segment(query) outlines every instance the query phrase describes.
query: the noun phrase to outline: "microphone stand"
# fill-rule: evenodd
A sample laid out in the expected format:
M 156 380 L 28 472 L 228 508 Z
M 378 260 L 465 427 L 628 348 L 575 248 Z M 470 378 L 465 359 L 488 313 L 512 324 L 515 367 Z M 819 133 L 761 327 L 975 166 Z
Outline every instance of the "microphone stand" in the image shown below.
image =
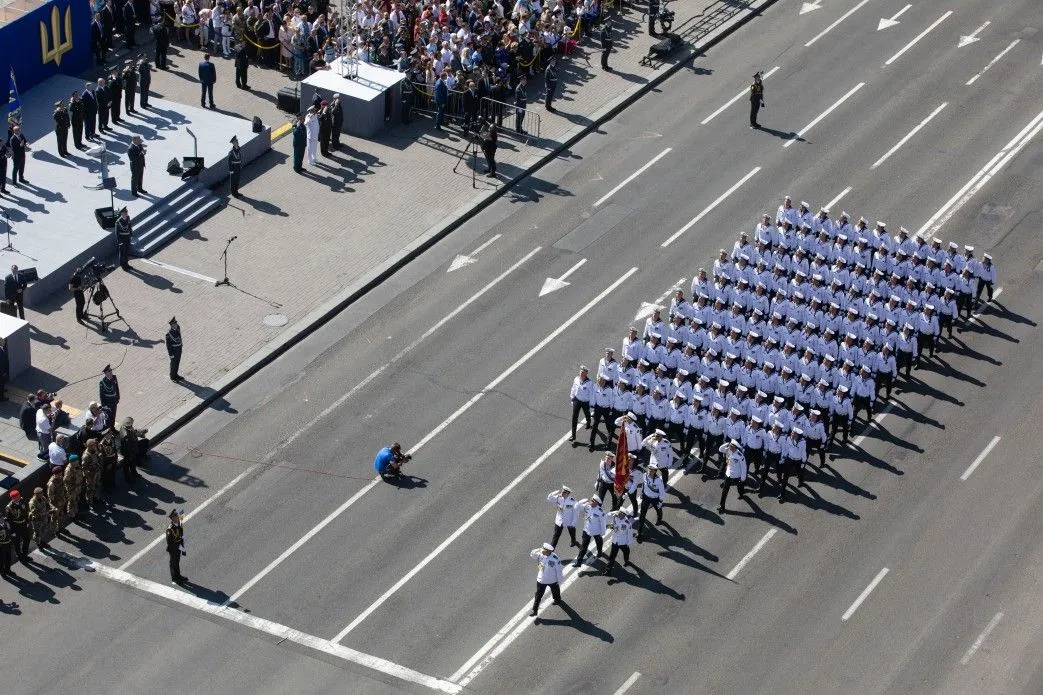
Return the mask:
M 237 236 L 232 236 L 228 240 L 224 249 L 221 254 L 221 258 L 223 259 L 224 267 L 224 275 L 223 279 L 215 282 L 215 287 L 224 285 L 229 286 L 233 286 L 228 277 L 228 251 L 231 243 L 237 239 Z
M 4 216 L 7 241 L 7 245 L 0 250 L 17 252 L 17 249 L 13 245 L 11 239 L 11 225 L 7 209 L 4 207 L 0 207 L 0 212 Z

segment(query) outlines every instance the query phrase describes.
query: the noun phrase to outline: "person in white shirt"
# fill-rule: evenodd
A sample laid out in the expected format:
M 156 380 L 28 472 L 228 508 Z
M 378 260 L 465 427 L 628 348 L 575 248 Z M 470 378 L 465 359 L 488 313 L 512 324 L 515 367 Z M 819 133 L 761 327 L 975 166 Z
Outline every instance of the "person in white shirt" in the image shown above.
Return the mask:
M 665 496 L 665 486 L 657 468 L 656 464 L 649 464 L 648 469 L 642 477 L 642 498 L 640 503 L 636 539 L 638 543 L 642 543 L 642 535 L 644 527 L 644 523 L 649 507 L 654 507 L 657 515 L 656 525 L 662 524 L 662 506 Z
M 604 439 L 607 443 L 611 442 L 613 435 L 611 424 L 614 395 L 613 389 L 609 387 L 605 378 L 599 376 L 593 391 L 590 404 L 593 408 L 593 416 L 590 434 L 589 451 L 593 452 L 595 448 L 595 441 L 603 423 L 605 429 Z
M 52 442 L 48 446 L 48 455 L 50 466 L 55 467 L 64 468 L 67 462 L 66 439 L 64 435 L 58 434 Z
M 728 443 L 721 446 L 718 451 L 726 457 L 725 478 L 719 505 L 717 509 L 718 513 L 724 513 L 726 501 L 730 489 L 733 485 L 738 486 L 740 500 L 745 498 L 745 482 L 747 475 L 747 464 L 740 442 L 736 439 L 731 439 Z
M 585 557 L 589 543 L 593 539 L 597 552 L 597 557 L 603 557 L 603 536 L 605 532 L 605 513 L 601 506 L 602 501 L 599 496 L 595 495 L 588 499 L 581 500 L 577 505 L 577 513 L 583 521 L 583 532 L 580 543 L 579 553 L 573 565 L 577 567 L 581 566 Z
M 593 394 L 593 385 L 588 376 L 589 371 L 586 366 L 581 366 L 570 390 L 570 397 L 572 406 L 570 442 L 575 442 L 576 431 L 580 410 L 585 414 L 586 429 L 591 429 L 591 418 L 590 405 Z
M 803 431 L 795 426 L 783 443 L 783 456 L 778 481 L 780 503 L 785 503 L 785 493 L 789 478 L 795 473 L 798 477 L 798 486 L 804 486 L 804 468 L 807 461 L 806 445 L 803 436 Z
M 606 499 L 607 495 L 611 494 L 613 501 L 613 509 L 619 505 L 619 501 L 614 489 L 616 472 L 615 467 L 615 457 L 613 453 L 605 453 L 599 464 L 595 487 L 597 496 L 602 499 Z
M 563 485 L 560 489 L 549 494 L 547 499 L 556 505 L 555 524 L 551 544 L 552 548 L 556 547 L 563 530 L 567 529 L 571 539 L 570 547 L 578 545 L 575 528 L 577 521 L 576 501 L 567 485 Z
M 45 461 L 49 459 L 49 446 L 51 442 L 52 424 L 50 418 L 52 405 L 48 402 L 43 404 L 36 412 L 35 420 L 38 445 L 38 458 Z
M 987 253 L 982 256 L 982 262 L 977 267 L 977 287 L 975 297 L 975 302 L 980 302 L 983 289 L 987 291 L 988 300 L 991 304 L 994 294 L 994 285 L 997 279 L 996 270 L 992 256 Z
M 609 575 L 614 568 L 617 555 L 622 550 L 624 567 L 629 566 L 630 548 L 634 538 L 633 519 L 629 514 L 622 510 L 617 510 L 608 514 L 608 526 L 612 531 L 612 541 L 604 574 Z
M 539 605 L 547 588 L 551 588 L 554 606 L 562 603 L 560 592 L 560 583 L 563 578 L 563 570 L 561 560 L 554 552 L 554 545 L 545 542 L 540 549 L 535 549 L 530 552 L 530 557 L 538 561 L 537 586 L 532 610 L 529 616 L 534 617 L 538 614 Z
M 642 447 L 650 452 L 649 457 L 650 465 L 654 465 L 661 474 L 664 485 L 668 483 L 668 471 L 673 465 L 675 455 L 672 444 L 663 430 L 658 429 L 642 441 Z

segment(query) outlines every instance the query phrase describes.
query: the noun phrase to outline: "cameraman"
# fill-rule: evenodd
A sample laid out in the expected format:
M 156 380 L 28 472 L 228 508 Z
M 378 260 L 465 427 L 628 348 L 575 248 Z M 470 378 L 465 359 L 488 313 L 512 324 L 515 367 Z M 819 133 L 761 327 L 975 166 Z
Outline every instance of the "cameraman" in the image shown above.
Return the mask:
M 68 283 L 68 289 L 73 295 L 75 303 L 76 319 L 78 323 L 83 324 L 86 317 L 85 306 L 86 302 L 83 287 L 83 277 L 81 268 L 76 268 L 73 273 Z
M 400 444 L 396 442 L 388 447 L 385 447 L 378 451 L 373 463 L 374 468 L 381 477 L 386 480 L 389 478 L 398 478 L 401 474 L 401 468 L 403 464 L 411 460 L 411 455 L 402 453 Z

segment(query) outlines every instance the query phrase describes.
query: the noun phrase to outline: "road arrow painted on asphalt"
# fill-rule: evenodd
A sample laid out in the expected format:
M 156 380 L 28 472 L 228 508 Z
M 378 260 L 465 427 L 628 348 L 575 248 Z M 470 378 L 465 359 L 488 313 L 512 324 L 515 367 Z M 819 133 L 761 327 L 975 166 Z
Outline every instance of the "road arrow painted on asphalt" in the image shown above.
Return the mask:
M 799 14 L 803 15 L 814 10 L 821 9 L 822 5 L 817 2 L 818 1 L 813 0 L 812 2 L 804 2 L 800 10 Z
M 564 288 L 571 284 L 565 280 L 570 276 L 587 262 L 587 259 L 582 259 L 571 268 L 558 278 L 547 278 L 544 283 L 539 294 L 540 298 L 551 293 Z
M 497 234 L 477 248 L 469 255 L 457 255 L 451 262 L 447 272 L 452 272 L 469 265 L 474 264 L 477 260 L 476 255 L 501 238 L 502 234 Z
M 895 26 L 899 24 L 898 18 L 912 7 L 908 3 L 905 7 L 890 18 L 881 18 L 878 25 L 877 31 L 878 31 Z
M 972 34 L 961 36 L 958 42 L 958 49 L 978 41 L 981 39 L 977 35 L 990 25 L 992 21 L 987 21 L 976 29 Z
M 646 302 L 642 302 L 639 311 L 635 314 L 634 319 L 636 321 L 650 317 L 655 309 L 658 308 L 661 310 L 666 308 L 660 305 Z

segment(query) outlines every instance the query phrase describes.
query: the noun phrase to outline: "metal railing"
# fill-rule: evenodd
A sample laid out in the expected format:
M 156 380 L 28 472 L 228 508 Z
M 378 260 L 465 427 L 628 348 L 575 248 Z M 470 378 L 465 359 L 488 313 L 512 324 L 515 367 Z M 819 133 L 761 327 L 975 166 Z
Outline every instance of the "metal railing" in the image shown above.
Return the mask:
M 539 138 L 541 130 L 541 117 L 539 113 L 527 108 L 519 108 L 513 104 L 483 96 L 479 108 L 479 117 L 485 119 L 494 119 L 499 125 L 505 120 L 509 127 L 503 132 L 512 132 L 515 126 L 515 119 L 518 112 L 522 112 L 522 128 L 528 135 Z M 436 112 L 433 96 L 433 89 L 422 83 L 412 83 L 413 91 L 412 111 L 431 114 Z M 442 115 L 446 120 L 461 123 L 465 121 L 464 101 L 464 91 L 449 90 L 447 103 Z

